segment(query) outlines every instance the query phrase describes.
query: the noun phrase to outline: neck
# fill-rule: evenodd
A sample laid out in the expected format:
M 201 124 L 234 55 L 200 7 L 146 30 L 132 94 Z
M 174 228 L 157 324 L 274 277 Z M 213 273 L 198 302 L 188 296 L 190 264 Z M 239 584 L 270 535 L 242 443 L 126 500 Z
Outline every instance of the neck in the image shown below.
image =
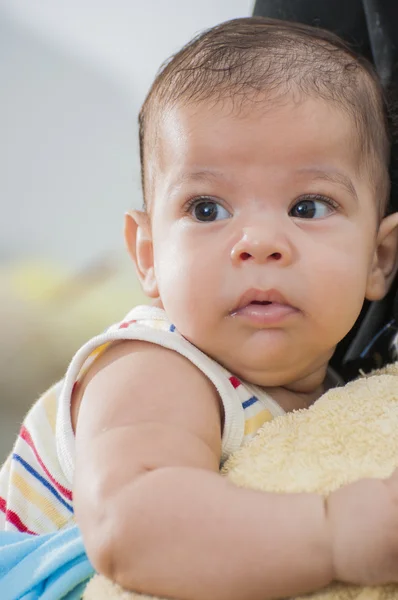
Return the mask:
M 270 388 L 268 390 L 272 398 L 287 412 L 295 410 L 307 408 L 313 404 L 327 389 L 326 381 L 327 369 L 327 365 L 308 376 L 291 384 L 285 386 Z

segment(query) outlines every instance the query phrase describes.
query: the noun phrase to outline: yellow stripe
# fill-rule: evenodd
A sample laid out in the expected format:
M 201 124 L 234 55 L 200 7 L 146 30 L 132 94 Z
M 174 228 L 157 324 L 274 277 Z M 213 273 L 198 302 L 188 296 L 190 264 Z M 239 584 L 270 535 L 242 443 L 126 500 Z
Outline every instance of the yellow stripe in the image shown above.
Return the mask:
M 50 502 L 49 500 L 40 494 L 16 472 L 14 471 L 12 475 L 12 483 L 21 493 L 27 500 L 29 502 L 33 504 L 40 509 L 45 516 L 52 521 L 57 529 L 62 528 L 68 521 Z
M 99 356 L 103 354 L 108 347 L 113 343 L 111 342 L 107 342 L 95 348 L 89 355 L 85 361 L 78 375 L 77 381 L 81 381 L 91 367 L 94 362 Z
M 90 353 L 89 358 L 94 357 L 92 358 L 97 357 L 104 352 L 107 348 L 112 342 L 107 342 L 101 345 L 96 348 Z
M 43 396 L 43 404 L 47 418 L 52 430 L 55 435 L 56 415 L 57 409 L 56 402 L 57 398 L 55 393 L 56 392 L 52 390 Z
M 266 422 L 271 421 L 273 417 L 269 410 L 265 409 L 261 411 L 261 412 L 245 421 L 244 435 L 248 435 L 255 432 Z

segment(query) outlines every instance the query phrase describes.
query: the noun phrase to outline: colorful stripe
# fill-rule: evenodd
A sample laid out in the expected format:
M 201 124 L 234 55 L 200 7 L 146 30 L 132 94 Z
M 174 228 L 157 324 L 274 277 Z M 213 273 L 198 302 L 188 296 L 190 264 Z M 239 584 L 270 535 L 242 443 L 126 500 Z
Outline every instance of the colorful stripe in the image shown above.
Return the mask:
M 131 321 L 126 321 L 122 322 L 119 326 L 119 330 L 120 329 L 128 328 L 131 324 L 136 323 L 136 320 L 129 320 Z
M 56 396 L 54 392 L 44 396 L 43 399 L 43 404 L 47 419 L 53 433 L 55 435 L 56 417 L 56 407 L 57 409 L 56 400 Z
M 250 435 L 257 432 L 260 427 L 265 423 L 273 420 L 273 416 L 267 408 L 250 418 L 246 419 L 244 431 L 244 435 Z
M 65 496 L 68 500 L 72 501 L 72 492 L 64 487 L 57 481 L 54 478 L 47 469 L 37 451 L 33 441 L 28 431 L 23 424 L 20 431 L 20 436 L 30 447 L 33 451 L 38 462 L 50 480 L 57 490 Z
M 13 454 L 13 459 L 20 463 L 26 470 L 29 473 L 34 477 L 40 482 L 41 482 L 43 486 L 47 488 L 50 492 L 69 512 L 73 514 L 73 509 L 62 497 L 52 485 L 51 485 L 49 481 L 42 476 L 28 463 L 20 456 L 17 454 Z
M 11 483 L 17 488 L 24 498 L 28 498 L 30 502 L 36 506 L 54 525 L 54 529 L 60 529 L 65 526 L 68 521 L 69 520 L 57 510 L 54 504 L 50 502 L 50 500 L 41 494 L 20 475 L 15 470 L 11 479 Z
M 5 513 L 6 518 L 7 522 L 11 523 L 17 530 L 21 532 L 26 533 L 33 535 L 37 534 L 31 530 L 23 523 L 18 515 L 13 511 L 7 509 L 6 501 L 2 498 L 0 498 L 0 510 Z
M 245 409 L 257 402 L 258 402 L 258 398 L 256 396 L 252 396 L 247 400 L 243 402 L 242 403 L 242 407 Z
M 235 389 L 239 387 L 241 385 L 241 381 L 236 377 L 235 376 L 231 376 L 229 379 L 230 382 Z

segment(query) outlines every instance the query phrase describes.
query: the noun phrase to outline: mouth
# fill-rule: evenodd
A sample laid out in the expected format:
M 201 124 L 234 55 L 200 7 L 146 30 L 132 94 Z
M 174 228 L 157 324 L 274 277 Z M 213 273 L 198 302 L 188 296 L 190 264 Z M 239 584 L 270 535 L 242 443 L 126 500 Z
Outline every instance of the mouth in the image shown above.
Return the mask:
M 288 301 L 278 290 L 273 289 L 265 291 L 252 289 L 245 292 L 241 297 L 236 308 L 230 314 L 234 317 L 242 317 L 260 326 L 269 326 L 276 325 L 292 315 L 296 314 L 300 311 Z
M 254 289 L 250 289 L 244 293 L 241 297 L 237 306 L 233 312 L 237 312 L 242 309 L 250 305 L 259 306 L 268 306 L 272 304 L 284 306 L 289 306 L 292 308 L 294 308 L 282 294 L 277 290 L 273 289 L 265 291 Z

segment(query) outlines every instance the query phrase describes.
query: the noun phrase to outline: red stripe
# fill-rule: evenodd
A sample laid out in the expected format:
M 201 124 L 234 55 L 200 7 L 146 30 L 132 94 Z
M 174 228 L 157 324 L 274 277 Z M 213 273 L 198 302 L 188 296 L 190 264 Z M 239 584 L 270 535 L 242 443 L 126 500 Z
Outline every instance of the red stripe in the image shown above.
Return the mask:
M 236 377 L 235 376 L 231 376 L 229 379 L 230 383 L 232 384 L 235 389 L 241 385 L 241 384 L 240 380 Z
M 131 324 L 136 323 L 136 320 L 129 320 L 131 321 L 123 322 L 119 325 L 119 329 L 126 328 L 128 328 Z
M 27 533 L 33 535 L 38 535 L 26 527 L 22 522 L 19 517 L 15 512 L 11 510 L 7 510 L 6 502 L 4 498 L 0 497 L 0 510 L 6 514 L 6 520 L 12 524 L 21 532 Z
M 28 431 L 23 424 L 20 431 L 20 437 L 25 440 L 27 444 L 31 447 L 40 465 L 50 480 L 53 484 L 68 500 L 72 501 L 72 492 L 63 486 L 57 481 L 54 478 L 50 473 L 44 464 L 37 451 L 34 444 L 32 439 Z
M 26 527 L 22 522 L 19 517 L 14 511 L 8 510 L 6 512 L 6 520 L 12 524 L 21 532 L 27 533 L 33 535 L 37 535 L 37 534 Z

